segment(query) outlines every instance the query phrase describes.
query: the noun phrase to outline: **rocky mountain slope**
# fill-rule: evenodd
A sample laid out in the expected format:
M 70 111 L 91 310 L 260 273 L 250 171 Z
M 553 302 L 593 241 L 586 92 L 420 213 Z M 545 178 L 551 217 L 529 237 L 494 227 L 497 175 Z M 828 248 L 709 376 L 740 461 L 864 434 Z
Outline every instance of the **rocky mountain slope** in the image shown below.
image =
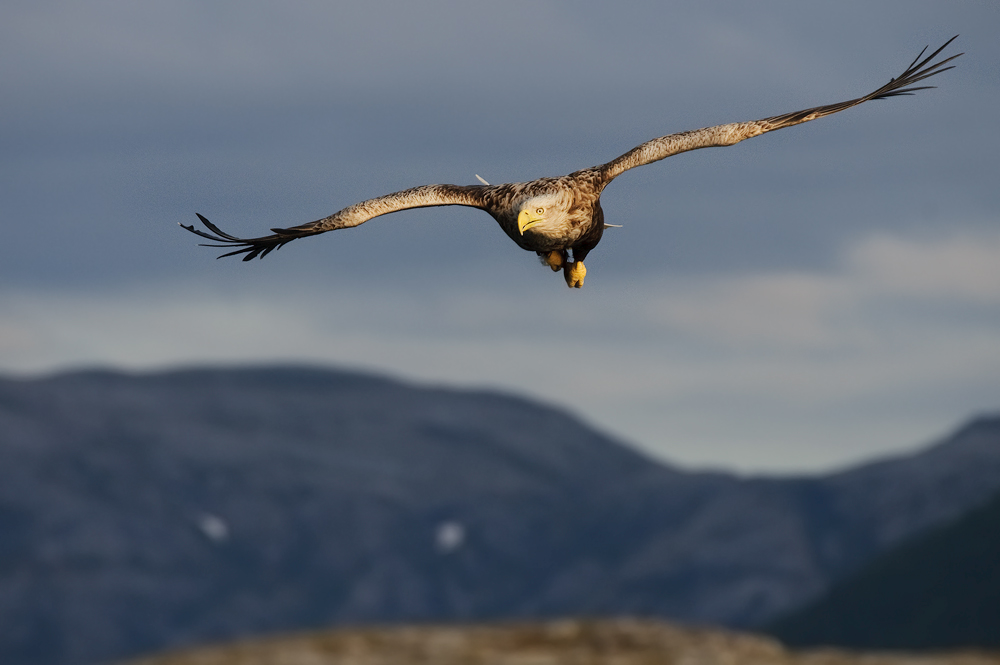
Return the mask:
M 304 367 L 193 370 L 141 375 L 88 371 L 32 380 L 0 381 L 0 661 L 29 664 L 92 663 L 162 648 L 275 631 L 364 622 L 596 615 L 647 615 L 751 627 L 814 598 L 837 579 L 908 536 L 962 514 L 1000 489 L 1000 418 L 981 418 L 920 455 L 880 462 L 823 478 L 744 478 L 718 473 L 687 473 L 658 464 L 590 429 L 567 413 L 511 396 L 416 386 L 365 375 Z
M 833 645 L 856 648 L 901 649 L 943 649 L 973 645 L 1000 648 L 1000 497 L 1000 493 L 984 506 L 971 511 L 954 522 L 929 530 L 880 555 L 825 593 L 821 599 L 777 621 L 768 630 L 787 643 L 798 645 Z

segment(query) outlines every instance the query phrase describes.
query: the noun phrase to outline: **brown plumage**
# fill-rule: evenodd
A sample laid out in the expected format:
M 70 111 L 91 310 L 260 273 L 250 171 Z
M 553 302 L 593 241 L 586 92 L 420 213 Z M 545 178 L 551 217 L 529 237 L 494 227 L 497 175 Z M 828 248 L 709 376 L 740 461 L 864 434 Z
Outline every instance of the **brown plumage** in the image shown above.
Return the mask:
M 485 210 L 496 220 L 507 235 L 523 249 L 536 252 L 554 270 L 563 270 L 568 286 L 581 287 L 585 273 L 583 259 L 599 243 L 605 226 L 600 201 L 601 192 L 613 179 L 630 169 L 694 149 L 732 145 L 749 138 L 832 114 L 871 100 L 911 94 L 934 86 L 913 86 L 918 82 L 952 68 L 943 66 L 958 57 L 961 53 L 936 63 L 932 60 L 953 41 L 955 36 L 922 61 L 926 47 L 901 75 L 868 95 L 848 101 L 748 122 L 726 124 L 664 136 L 644 143 L 609 162 L 560 177 L 538 179 L 530 182 L 496 185 L 427 185 L 398 192 L 354 204 L 320 220 L 285 229 L 272 229 L 273 235 L 244 239 L 227 234 L 199 214 L 199 218 L 211 233 L 188 226 L 182 227 L 217 244 L 207 246 L 237 248 L 219 257 L 244 254 L 244 261 L 263 256 L 295 239 L 359 225 L 377 216 L 412 208 L 451 205 L 468 206 Z

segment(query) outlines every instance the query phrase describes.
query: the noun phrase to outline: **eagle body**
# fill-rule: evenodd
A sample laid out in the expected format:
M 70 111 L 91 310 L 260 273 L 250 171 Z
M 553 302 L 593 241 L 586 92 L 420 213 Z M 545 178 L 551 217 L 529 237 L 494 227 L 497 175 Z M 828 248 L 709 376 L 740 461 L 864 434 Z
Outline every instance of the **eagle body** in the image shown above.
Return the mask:
M 245 239 L 225 233 L 201 215 L 197 215 L 209 232 L 182 225 L 187 230 L 214 242 L 209 246 L 235 248 L 221 256 L 244 255 L 244 261 L 263 256 L 297 238 L 353 227 L 379 216 L 412 208 L 457 205 L 481 209 L 490 214 L 510 239 L 523 249 L 535 252 L 554 270 L 562 270 L 568 286 L 580 288 L 587 273 L 582 261 L 600 241 L 606 225 L 599 199 L 604 188 L 617 177 L 630 169 L 655 162 L 680 153 L 701 148 L 729 146 L 764 133 L 803 123 L 850 108 L 868 101 L 906 95 L 933 86 L 915 86 L 918 82 L 952 68 L 943 66 L 963 54 L 954 55 L 934 63 L 934 59 L 954 38 L 922 60 L 926 47 L 903 73 L 878 89 L 859 98 L 758 120 L 720 125 L 663 136 L 644 143 L 609 162 L 559 177 L 547 177 L 527 182 L 496 185 L 428 185 L 409 189 L 353 204 L 325 218 L 290 228 L 274 228 L 271 235 Z
M 603 232 L 603 212 L 600 206 L 600 196 L 605 184 L 593 168 L 556 178 L 543 178 L 525 183 L 512 183 L 495 186 L 485 186 L 482 195 L 487 204 L 486 209 L 510 238 L 523 249 L 540 253 L 573 251 L 576 257 L 582 259 L 599 241 Z M 522 232 L 517 224 L 521 210 L 538 211 L 540 208 L 544 216 L 540 221 Z

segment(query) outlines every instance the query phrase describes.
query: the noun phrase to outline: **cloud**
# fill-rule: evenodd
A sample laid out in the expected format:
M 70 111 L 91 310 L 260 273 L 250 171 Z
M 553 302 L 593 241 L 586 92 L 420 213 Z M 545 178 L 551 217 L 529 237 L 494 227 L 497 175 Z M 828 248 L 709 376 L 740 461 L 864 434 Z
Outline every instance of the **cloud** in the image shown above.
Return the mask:
M 304 360 L 375 369 L 421 380 L 500 386 L 566 405 L 596 422 L 684 461 L 722 460 L 746 466 L 815 465 L 848 453 L 819 450 L 818 428 L 829 441 L 850 439 L 849 426 L 896 434 L 962 416 L 996 393 L 996 255 L 994 229 L 998 137 L 982 108 L 996 108 L 996 16 L 982 7 L 898 2 L 821 8 L 778 0 L 759 5 L 545 0 L 486 3 L 380 1 L 365 3 L 126 3 L 119 0 L 42 3 L 11 0 L 0 9 L 1 196 L 8 232 L 0 248 L 0 368 L 28 373 L 94 363 L 139 368 L 187 363 Z M 591 255 L 588 288 L 573 294 L 511 245 L 483 212 L 440 209 L 400 213 L 346 233 L 296 245 L 253 266 L 215 260 L 175 226 L 199 211 L 233 233 L 250 234 L 314 219 L 362 199 L 426 182 L 514 181 L 562 173 L 608 159 L 656 135 L 848 99 L 894 76 L 924 43 L 936 44 L 961 31 L 955 50 L 970 51 L 932 92 L 863 108 L 721 151 L 699 151 L 630 173 L 604 192 L 608 221 L 626 224 Z M 725 444 L 737 439 L 779 453 L 730 457 Z M 954 234 L 927 241 L 929 225 Z
M 842 332 L 834 328 L 833 315 L 849 298 L 848 291 L 839 279 L 807 273 L 779 273 L 730 277 L 718 280 L 710 279 L 685 291 L 668 295 L 650 305 L 650 315 L 664 326 L 694 336 L 705 336 L 727 345 L 751 343 L 800 347 L 828 346 L 843 341 Z
M 667 328 L 709 338 L 726 345 L 754 344 L 771 347 L 827 349 L 868 343 L 879 334 L 878 311 L 903 303 L 919 307 L 910 315 L 932 326 L 941 305 L 951 308 L 981 309 L 1000 302 L 1000 233 L 985 233 L 934 240 L 878 235 L 861 240 L 845 253 L 834 271 L 767 272 L 707 279 L 684 290 L 668 289 L 667 294 L 650 305 L 649 315 Z
M 961 235 L 938 241 L 907 239 L 883 235 L 870 238 L 853 249 L 846 260 L 854 280 L 860 287 L 883 296 L 898 296 L 922 300 L 937 300 L 944 299 L 972 304 L 977 303 L 986 305 L 1000 303 L 1000 232 L 992 235 Z
M 5 291 L 0 296 L 4 317 L 0 333 L 0 368 L 32 373 L 71 366 L 100 364 L 138 369 L 184 364 L 303 361 L 374 370 L 417 380 L 512 390 L 571 408 L 588 419 L 665 456 L 693 463 L 712 462 L 754 468 L 841 463 L 853 449 L 834 442 L 852 428 L 891 429 L 880 420 L 893 420 L 906 432 L 941 428 L 975 408 L 990 408 L 1000 386 L 1000 346 L 994 266 L 1000 265 L 1000 233 L 917 241 L 879 234 L 846 249 L 835 269 L 824 271 L 763 271 L 628 284 L 599 281 L 582 293 L 524 287 L 493 288 L 480 282 L 415 291 L 358 285 L 349 289 L 275 285 L 272 290 L 145 288 L 129 292 L 88 294 Z M 784 441 L 797 452 L 733 454 L 733 441 L 755 442 L 768 451 Z M 806 431 L 851 411 L 857 425 L 839 424 L 826 436 Z M 525 281 L 554 278 L 540 268 L 523 276 Z M 885 414 L 856 415 L 879 403 Z M 720 412 L 729 426 L 718 425 Z

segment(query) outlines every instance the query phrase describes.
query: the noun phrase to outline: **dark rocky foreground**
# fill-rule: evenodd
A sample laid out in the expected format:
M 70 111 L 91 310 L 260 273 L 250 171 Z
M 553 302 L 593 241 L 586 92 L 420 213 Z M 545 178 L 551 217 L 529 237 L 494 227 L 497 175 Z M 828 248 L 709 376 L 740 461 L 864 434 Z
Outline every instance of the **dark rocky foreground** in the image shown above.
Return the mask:
M 1000 665 L 1000 653 L 964 652 L 926 654 L 855 653 L 831 650 L 790 652 L 775 641 L 753 635 L 706 629 L 684 628 L 660 621 L 623 619 L 607 621 L 570 620 L 536 624 L 503 624 L 480 626 L 416 626 L 378 629 L 344 630 L 271 638 L 159 655 L 133 661 L 128 665 L 613 665 Z
M 34 380 L 0 380 L 0 662 L 45 665 L 98 663 L 139 653 L 258 634 L 363 623 L 484 620 L 569 616 L 653 616 L 739 627 L 756 626 L 809 601 L 862 564 L 915 534 L 964 514 L 1000 489 L 1000 418 L 980 418 L 918 454 L 818 477 L 747 478 L 721 473 L 688 473 L 651 461 L 562 411 L 507 395 L 416 386 L 367 375 L 308 368 L 208 369 L 137 375 L 86 371 Z

